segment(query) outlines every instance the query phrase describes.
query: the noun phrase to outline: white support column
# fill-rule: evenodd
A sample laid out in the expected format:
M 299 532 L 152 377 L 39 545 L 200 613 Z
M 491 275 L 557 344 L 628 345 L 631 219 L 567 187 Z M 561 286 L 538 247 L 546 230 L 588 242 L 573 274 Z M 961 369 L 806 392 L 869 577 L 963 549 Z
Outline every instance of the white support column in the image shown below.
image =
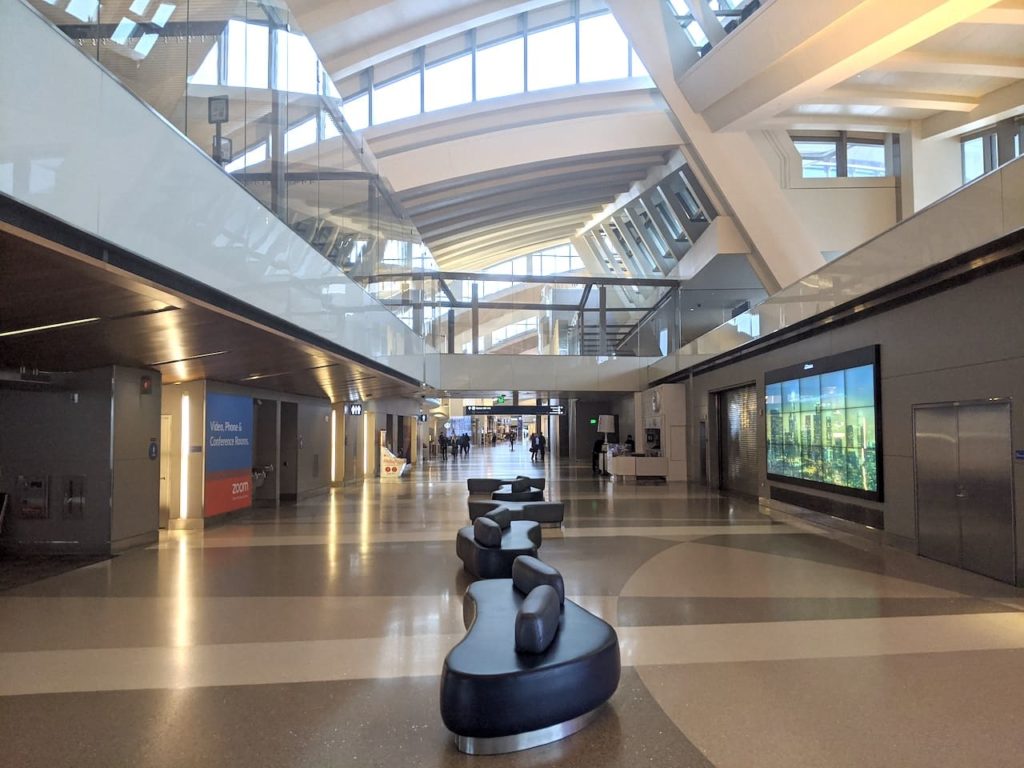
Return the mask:
M 694 111 L 677 83 L 674 63 L 680 56 L 679 51 L 692 50 L 692 45 L 665 4 L 659 3 L 662 13 L 652 13 L 650 5 L 629 0 L 609 0 L 609 6 L 634 46 L 686 136 L 684 151 L 690 163 L 717 186 L 717 191 L 754 250 L 752 265 L 765 286 L 772 292 L 792 283 L 824 264 L 824 259 L 793 209 L 749 135 L 744 132 L 713 133 L 702 116 Z
M 908 217 L 954 191 L 962 185 L 963 177 L 960 142 L 958 138 L 922 138 L 922 122 L 915 122 L 910 130 L 900 134 L 901 169 L 901 188 L 903 216 Z

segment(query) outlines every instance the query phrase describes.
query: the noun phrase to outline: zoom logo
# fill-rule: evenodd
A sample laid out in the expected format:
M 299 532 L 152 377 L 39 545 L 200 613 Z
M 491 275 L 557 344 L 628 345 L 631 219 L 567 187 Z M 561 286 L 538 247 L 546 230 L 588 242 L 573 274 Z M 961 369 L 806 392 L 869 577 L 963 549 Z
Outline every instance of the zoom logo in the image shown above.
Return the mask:
M 247 494 L 250 488 L 250 481 L 242 481 L 238 482 L 232 483 L 231 490 L 232 496 Z

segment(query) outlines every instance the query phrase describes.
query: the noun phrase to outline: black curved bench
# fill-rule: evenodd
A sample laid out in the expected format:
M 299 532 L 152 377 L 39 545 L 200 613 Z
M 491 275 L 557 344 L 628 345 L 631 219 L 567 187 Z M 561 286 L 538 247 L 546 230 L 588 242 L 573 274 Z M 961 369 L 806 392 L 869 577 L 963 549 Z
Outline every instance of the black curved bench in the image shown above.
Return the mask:
M 497 510 L 475 520 L 473 524 L 459 530 L 456 540 L 456 552 L 467 572 L 479 579 L 510 578 L 514 559 L 521 555 L 536 556 L 543 539 L 539 523 L 531 521 L 512 521 L 508 510 Z
M 507 485 L 511 486 L 519 481 L 518 488 L 523 491 L 531 489 L 543 491 L 546 485 L 545 477 L 535 478 L 522 476 L 510 479 L 484 478 L 467 478 L 467 487 L 470 495 L 488 494 L 497 491 Z
M 449 652 L 442 671 L 440 704 L 442 718 L 447 728 L 455 734 L 457 749 L 472 754 L 495 754 L 526 749 L 562 739 L 584 727 L 617 689 L 620 673 L 618 637 L 610 625 L 571 601 L 565 600 L 561 576 L 551 567 L 533 558 L 523 557 L 516 562 L 512 579 L 483 580 L 470 585 L 464 599 L 464 618 L 468 631 L 466 637 Z M 553 639 L 545 636 L 553 630 Z
M 530 491 L 495 492 L 491 494 L 491 499 L 497 501 L 526 502 L 541 502 L 545 500 L 543 491 L 537 490 L 528 490 Z
M 474 521 L 479 517 L 499 509 L 506 508 L 511 514 L 511 520 L 529 520 L 537 522 L 544 526 L 558 527 L 564 522 L 564 502 L 506 502 L 490 500 L 469 500 L 468 507 L 470 520 Z

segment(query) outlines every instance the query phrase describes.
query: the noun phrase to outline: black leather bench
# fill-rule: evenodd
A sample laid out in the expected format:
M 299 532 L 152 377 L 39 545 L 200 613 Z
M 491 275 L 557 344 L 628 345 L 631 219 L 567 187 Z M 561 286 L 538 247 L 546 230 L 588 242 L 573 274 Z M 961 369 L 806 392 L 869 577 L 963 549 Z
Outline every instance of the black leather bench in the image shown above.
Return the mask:
M 479 517 L 502 508 L 508 509 L 511 514 L 511 520 L 529 520 L 537 522 L 544 526 L 558 527 L 564 522 L 564 502 L 506 502 L 490 500 L 469 500 L 468 505 L 470 521 L 474 521 Z
M 464 599 L 464 620 L 469 632 L 447 655 L 442 671 L 440 704 L 442 720 L 455 737 L 458 750 L 473 754 L 494 754 L 523 750 L 562 739 L 584 727 L 616 690 L 620 676 L 620 659 L 617 635 L 611 625 L 565 598 L 561 575 L 555 569 L 531 557 L 519 557 L 513 569 L 512 578 L 477 581 L 469 587 Z
M 456 552 L 467 572 L 480 579 L 510 578 L 514 559 L 521 555 L 536 556 L 543 539 L 539 523 L 531 521 L 512 521 L 508 510 L 496 510 L 475 520 L 473 524 L 460 529 L 456 539 Z
M 491 494 L 491 499 L 497 501 L 526 502 L 541 502 L 545 500 L 543 491 L 535 490 L 528 490 L 530 491 L 495 492 Z
M 476 495 L 489 494 L 499 490 L 504 486 L 514 486 L 518 481 L 518 488 L 523 491 L 532 489 L 543 492 L 546 485 L 545 478 L 534 478 L 523 476 L 510 479 L 484 478 L 467 478 L 467 485 L 470 495 Z

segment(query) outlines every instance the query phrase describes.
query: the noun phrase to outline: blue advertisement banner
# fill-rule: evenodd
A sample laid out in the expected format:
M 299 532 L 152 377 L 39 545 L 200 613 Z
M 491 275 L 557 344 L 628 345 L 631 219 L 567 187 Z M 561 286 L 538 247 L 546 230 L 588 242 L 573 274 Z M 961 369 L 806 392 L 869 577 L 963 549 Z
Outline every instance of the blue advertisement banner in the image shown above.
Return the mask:
M 252 461 L 252 422 L 253 410 L 252 399 L 248 397 L 209 393 L 206 400 L 206 474 L 220 472 L 244 470 L 251 471 Z
M 249 508 L 252 503 L 251 467 L 252 463 L 252 398 L 219 394 L 208 394 L 206 404 L 206 467 L 204 501 L 204 516 L 210 517 L 235 510 Z

